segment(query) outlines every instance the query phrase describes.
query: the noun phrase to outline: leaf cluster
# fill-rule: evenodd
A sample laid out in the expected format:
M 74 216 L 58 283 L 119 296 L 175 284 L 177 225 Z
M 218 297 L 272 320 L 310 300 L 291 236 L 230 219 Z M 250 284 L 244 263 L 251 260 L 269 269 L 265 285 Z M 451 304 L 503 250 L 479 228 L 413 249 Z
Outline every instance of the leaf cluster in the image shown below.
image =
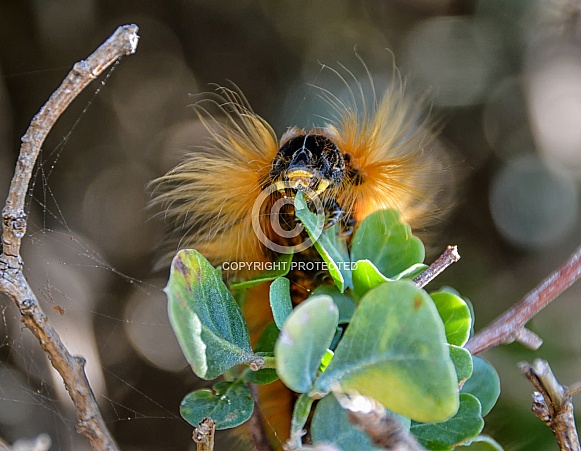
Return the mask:
M 253 279 L 228 287 L 222 282 L 221 272 L 195 250 L 181 250 L 174 259 L 167 288 L 170 320 L 183 352 L 196 375 L 205 379 L 226 378 L 209 389 L 197 390 L 185 396 L 180 408 L 182 416 L 195 427 L 205 416 L 214 419 L 219 430 L 234 427 L 246 422 L 253 412 L 254 402 L 247 383 L 264 384 L 279 379 L 298 395 L 290 428 L 294 449 L 301 448 L 301 433 L 314 407 L 309 430 L 313 444 L 331 443 L 343 450 L 377 450 L 367 435 L 348 421 L 347 409 L 359 409 L 369 399 L 383 407 L 387 415 L 394 415 L 422 446 L 431 450 L 451 450 L 458 446 L 468 446 L 472 449 L 502 449 L 491 439 L 481 435 L 485 416 L 494 405 L 499 394 L 499 381 L 495 370 L 488 362 L 469 353 L 464 347 L 471 334 L 473 317 L 469 301 L 449 287 L 430 293 L 414 285 L 413 278 L 426 269 L 424 245 L 401 220 L 398 211 L 384 210 L 369 216 L 359 225 L 349 248 L 334 228 L 324 231 L 314 244 L 327 265 L 334 284 L 321 286 L 306 300 L 293 309 L 288 274 L 292 256 L 281 256 L 281 270 L 264 273 Z M 242 293 L 251 286 L 270 281 L 270 301 L 274 322 L 267 327 L 256 347 L 252 349 L 247 327 L 240 308 L 231 291 Z M 295 202 L 296 215 L 310 235 L 315 236 L 316 216 L 305 207 L 304 199 L 300 194 Z

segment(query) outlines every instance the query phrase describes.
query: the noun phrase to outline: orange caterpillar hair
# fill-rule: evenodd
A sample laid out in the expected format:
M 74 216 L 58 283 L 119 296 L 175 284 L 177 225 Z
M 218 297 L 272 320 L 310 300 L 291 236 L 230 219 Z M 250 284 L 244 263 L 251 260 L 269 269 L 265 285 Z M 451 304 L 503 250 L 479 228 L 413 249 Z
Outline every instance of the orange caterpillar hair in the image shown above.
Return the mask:
M 221 112 L 222 120 L 210 114 L 202 103 L 196 104 L 197 114 L 211 136 L 210 144 L 188 155 L 182 163 L 153 183 L 161 189 L 154 202 L 163 205 L 166 217 L 173 219 L 180 235 L 180 248 L 196 248 L 215 265 L 228 261 L 269 261 L 273 256 L 258 239 L 252 228 L 252 209 L 257 197 L 268 181 L 272 163 L 282 145 L 293 137 L 301 134 L 314 133 L 327 137 L 336 144 L 348 164 L 346 179 L 340 186 L 330 188 L 322 195 L 334 198 L 343 209 L 358 222 L 375 211 L 392 207 L 401 212 L 403 220 L 416 229 L 431 225 L 450 204 L 445 187 L 450 181 L 450 175 L 446 174 L 447 160 L 424 117 L 422 105 L 410 102 L 404 95 L 404 83 L 396 79 L 378 100 L 373 90 L 372 106 L 368 104 L 360 84 L 351 93 L 351 101 L 344 102 L 329 92 L 321 89 L 322 95 L 333 108 L 335 114 L 323 128 L 306 131 L 291 127 L 279 141 L 272 127 L 251 109 L 245 98 L 237 91 L 219 86 L 217 99 L 210 100 Z
M 242 258 L 246 261 L 264 261 L 265 259 L 258 240 L 252 230 L 250 214 L 254 200 L 261 190 L 260 180 L 267 173 L 278 148 L 275 132 L 266 121 L 254 113 L 242 95 L 232 90 L 219 87 L 221 94 L 218 100 L 212 100 L 224 114 L 226 122 L 221 122 L 208 113 L 201 103 L 196 105 L 198 116 L 211 135 L 211 144 L 189 154 L 183 162 L 164 176 L 154 181 L 163 191 L 153 202 L 164 204 L 166 216 L 175 220 L 177 228 L 183 232 L 180 244 L 180 248 L 195 248 L 215 264 Z
M 334 114 L 323 127 L 307 131 L 291 127 L 279 141 L 272 127 L 251 109 L 244 97 L 237 91 L 221 87 L 217 98 L 209 102 L 220 109 L 223 120 L 211 115 L 201 103 L 196 106 L 199 117 L 210 134 L 210 145 L 189 154 L 181 164 L 154 182 L 161 190 L 154 202 L 164 206 L 165 214 L 175 222 L 181 238 L 180 247 L 197 249 L 216 266 L 225 262 L 264 262 L 272 259 L 274 255 L 258 238 L 253 228 L 252 211 L 257 198 L 267 185 L 276 183 L 279 161 L 288 169 L 292 158 L 282 150 L 293 151 L 294 140 L 298 139 L 297 152 L 309 153 L 306 144 L 309 137 L 314 137 L 310 149 L 316 147 L 321 156 L 327 151 L 335 156 L 324 162 L 330 170 L 325 175 L 312 165 L 296 166 L 294 172 L 286 170 L 287 179 L 310 184 L 330 204 L 354 227 L 365 217 L 381 209 L 394 208 L 400 211 L 403 219 L 416 229 L 430 225 L 449 205 L 445 189 L 451 178 L 446 174 L 447 160 L 424 117 L 421 105 L 407 100 L 404 95 L 404 83 L 396 79 L 379 99 L 373 91 L 372 104 L 367 103 L 361 84 L 357 84 L 347 102 L 321 88 L 321 95 L 332 107 Z M 293 397 L 280 381 L 258 387 L 259 405 L 273 442 L 282 443 L 288 438 Z M 268 303 L 268 285 L 260 285 L 246 294 L 243 308 L 254 343 L 272 318 Z M 300 284 L 299 279 L 289 275 L 294 284 Z M 302 179 L 316 173 L 312 181 Z M 263 217 L 268 218 L 268 211 L 260 210 Z

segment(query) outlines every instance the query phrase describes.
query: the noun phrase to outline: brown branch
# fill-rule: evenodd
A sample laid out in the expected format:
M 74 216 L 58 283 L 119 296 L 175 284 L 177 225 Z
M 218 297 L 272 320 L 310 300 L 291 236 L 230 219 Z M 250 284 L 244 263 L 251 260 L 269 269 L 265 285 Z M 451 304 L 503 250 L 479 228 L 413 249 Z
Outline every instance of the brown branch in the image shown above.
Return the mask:
M 524 329 L 524 325 L 541 310 L 551 302 L 581 277 L 581 246 L 563 265 L 551 274 L 517 304 L 471 338 L 465 347 L 474 355 L 496 346 L 517 340 L 533 349 L 537 349 L 542 343 L 541 338 L 532 339 L 533 333 Z
M 23 266 L 20 254 L 21 241 L 26 231 L 27 222 L 24 207 L 29 183 L 36 160 L 44 140 L 60 116 L 85 87 L 95 79 L 108 67 L 124 55 L 133 54 L 136 50 L 138 38 L 136 25 L 127 25 L 118 28 L 113 35 L 85 60 L 76 63 L 59 88 L 55 91 L 33 119 L 23 138 L 19 156 L 4 208 L 2 212 L 3 220 L 2 249 L 0 256 L 0 291 L 6 294 L 15 302 L 21 313 L 24 325 L 31 330 L 48 356 L 54 368 L 58 371 L 73 402 L 78 418 L 77 431 L 87 437 L 93 449 L 104 450 L 117 450 L 116 445 L 105 424 L 84 371 L 85 360 L 81 357 L 71 355 L 64 345 L 55 329 L 50 325 L 22 271 Z
M 376 446 L 392 451 L 425 451 L 425 448 L 421 446 L 412 434 L 404 429 L 400 421 L 394 415 L 381 414 L 374 411 L 365 413 L 349 411 L 349 420 L 368 435 Z
M 375 445 L 381 449 L 385 449 L 393 451 L 425 451 L 409 431 L 404 428 L 401 422 L 392 414 L 387 412 L 383 406 L 372 399 L 359 396 L 360 395 L 349 395 L 345 393 L 336 392 L 334 394 L 338 402 L 347 412 L 349 421 L 367 434 Z M 353 446 L 358 445 L 353 442 Z
M 412 281 L 420 288 L 424 287 L 453 263 L 457 262 L 460 258 L 456 245 L 452 246 L 448 246 L 442 255 L 423 272 Z
M 533 394 L 533 400 L 532 411 L 550 427 L 562 451 L 581 451 L 573 411 L 572 392 L 559 384 L 547 362 L 538 358 L 532 365 L 525 362 L 520 363 L 519 366 L 525 377 L 532 383 L 536 390 Z
M 204 418 L 194 430 L 193 435 L 193 440 L 196 444 L 196 451 L 214 451 L 215 429 L 216 425 L 215 421 L 211 418 Z

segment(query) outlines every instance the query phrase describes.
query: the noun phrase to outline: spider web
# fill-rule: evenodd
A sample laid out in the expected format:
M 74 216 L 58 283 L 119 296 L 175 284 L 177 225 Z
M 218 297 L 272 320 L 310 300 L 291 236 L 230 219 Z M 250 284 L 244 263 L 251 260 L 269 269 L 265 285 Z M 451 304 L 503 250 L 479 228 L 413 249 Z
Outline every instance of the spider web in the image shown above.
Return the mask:
M 146 184 L 178 163 L 180 153 L 207 141 L 207 133 L 195 117 L 194 109 L 185 108 L 189 100 L 183 93 L 196 90 L 196 80 L 181 58 L 164 53 L 136 64 L 131 71 L 117 64 L 98 82 L 100 86 L 86 89 L 61 117 L 49 135 L 38 158 L 27 196 L 28 229 L 22 248 L 24 272 L 41 306 L 71 354 L 83 356 L 87 361 L 86 372 L 106 422 L 122 449 L 158 450 L 163 449 L 190 449 L 192 428 L 179 416 L 179 404 L 188 391 L 212 385 L 196 378 L 184 358 L 167 319 L 166 298 L 162 290 L 167 281 L 168 270 L 153 271 L 161 252 L 156 252 L 164 238 L 162 221 L 152 219 L 156 212 L 146 209 L 150 196 Z M 87 440 L 75 432 L 76 419 L 72 404 L 59 375 L 54 371 L 36 339 L 22 325 L 18 309 L 7 300 L 2 305 L 0 326 L 0 436 L 11 444 L 24 443 L 24 449 L 41 449 L 76 450 L 90 449 Z M 249 449 L 243 437 L 220 432 L 217 436 L 215 449 Z M 300 104 L 288 106 L 291 110 L 312 109 L 306 100 L 313 96 L 309 86 L 306 91 L 292 92 Z M 323 70 L 321 66 L 312 78 L 317 82 Z
M 179 415 L 179 401 L 198 384 L 182 355 L 167 319 L 165 296 L 162 291 L 167 273 L 153 273 L 155 243 L 161 239 L 161 227 L 149 219 L 152 213 L 147 211 L 146 183 L 158 174 L 142 161 L 132 161 L 129 151 L 116 158 L 114 154 L 121 140 L 106 139 L 111 130 L 98 124 L 111 122 L 113 97 L 125 85 L 122 78 L 115 89 L 109 79 L 115 65 L 94 91 L 80 95 L 71 113 L 65 113 L 51 134 L 41 153 L 33 174 L 27 199 L 28 232 L 23 242 L 24 273 L 36 294 L 39 303 L 70 352 L 87 359 L 86 372 L 106 422 L 122 449 L 189 449 L 192 429 Z M 15 449 L 90 450 L 87 440 L 75 432 L 76 419 L 72 404 L 60 378 L 31 333 L 22 326 L 18 309 L 5 297 L 0 310 L 0 436 Z

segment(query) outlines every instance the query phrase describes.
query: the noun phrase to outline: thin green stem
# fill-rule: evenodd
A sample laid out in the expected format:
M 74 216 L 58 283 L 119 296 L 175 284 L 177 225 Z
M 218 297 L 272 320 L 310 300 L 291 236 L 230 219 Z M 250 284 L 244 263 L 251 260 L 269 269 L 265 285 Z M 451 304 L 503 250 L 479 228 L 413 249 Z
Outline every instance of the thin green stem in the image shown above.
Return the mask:
M 304 430 L 314 399 L 304 392 L 299 397 L 296 402 L 293 411 L 291 423 L 291 432 L 289 440 L 290 449 L 302 449 L 302 437 L 304 434 Z
M 261 369 L 267 369 L 265 368 L 276 369 L 276 360 L 274 356 L 256 356 L 254 360 L 249 363 L 249 369 L 253 371 L 257 371 Z

